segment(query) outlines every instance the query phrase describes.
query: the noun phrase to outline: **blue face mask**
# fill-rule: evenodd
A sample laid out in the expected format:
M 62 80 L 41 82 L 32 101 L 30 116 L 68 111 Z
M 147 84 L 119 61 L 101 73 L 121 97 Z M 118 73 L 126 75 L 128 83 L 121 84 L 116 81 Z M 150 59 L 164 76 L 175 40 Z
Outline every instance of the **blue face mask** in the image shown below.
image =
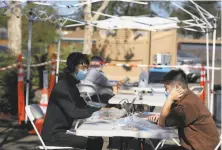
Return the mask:
M 87 74 L 87 70 L 79 70 L 78 73 L 74 73 L 74 77 L 75 76 L 77 80 L 84 80 L 85 79 Z
M 167 91 L 165 91 L 165 97 L 168 98 L 168 94 L 169 95 Z

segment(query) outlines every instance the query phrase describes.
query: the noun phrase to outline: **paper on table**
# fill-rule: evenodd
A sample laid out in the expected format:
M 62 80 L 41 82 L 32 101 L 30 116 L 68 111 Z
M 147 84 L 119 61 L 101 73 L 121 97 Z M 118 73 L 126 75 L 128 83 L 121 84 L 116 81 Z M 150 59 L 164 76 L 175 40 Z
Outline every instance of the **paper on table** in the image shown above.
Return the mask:
M 150 122 L 135 116 L 130 116 L 128 117 L 127 117 L 120 119 L 116 122 L 116 125 L 123 128 L 124 129 L 130 129 L 132 128 L 134 130 L 145 130 L 156 129 L 159 127 L 153 123 Z
M 113 108 L 109 108 L 111 109 L 101 110 L 93 113 L 91 117 L 88 119 L 98 119 L 111 120 L 118 119 L 126 115 L 127 111 L 126 113 L 126 110 L 122 109 Z
M 144 132 L 148 132 L 149 134 L 149 138 L 154 138 L 165 139 L 178 137 L 178 134 L 176 132 L 174 128 L 168 127 L 161 127 L 144 119 L 136 117 L 137 116 L 130 116 L 118 120 L 115 124 L 116 129 L 117 128 L 120 128 L 124 130 L 135 131 Z
M 153 115 L 160 115 L 160 113 L 152 112 L 138 112 L 140 113 L 136 113 L 133 115 L 139 118 L 146 119 L 147 121 L 148 116 Z

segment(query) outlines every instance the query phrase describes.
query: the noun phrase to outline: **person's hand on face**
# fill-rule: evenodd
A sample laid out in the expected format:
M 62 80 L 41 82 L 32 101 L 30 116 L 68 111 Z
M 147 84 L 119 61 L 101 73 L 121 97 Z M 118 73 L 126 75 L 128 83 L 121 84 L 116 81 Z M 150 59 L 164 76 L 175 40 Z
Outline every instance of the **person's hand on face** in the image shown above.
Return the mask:
M 158 123 L 160 116 L 156 114 L 154 115 L 149 115 L 147 119 L 152 122 L 157 123 Z
M 171 100 L 176 101 L 180 100 L 183 95 L 184 95 L 185 91 L 184 89 L 179 86 L 179 87 L 174 86 L 174 87 L 169 94 L 168 99 Z

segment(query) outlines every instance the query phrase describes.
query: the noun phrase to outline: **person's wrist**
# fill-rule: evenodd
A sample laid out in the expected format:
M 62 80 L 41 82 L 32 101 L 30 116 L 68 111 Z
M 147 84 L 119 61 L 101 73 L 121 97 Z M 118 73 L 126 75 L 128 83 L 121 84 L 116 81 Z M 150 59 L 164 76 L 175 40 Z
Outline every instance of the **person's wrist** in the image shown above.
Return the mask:
M 169 96 L 167 100 L 168 103 L 173 103 L 173 98 Z
M 122 83 L 122 81 L 118 81 L 118 85 L 121 85 Z

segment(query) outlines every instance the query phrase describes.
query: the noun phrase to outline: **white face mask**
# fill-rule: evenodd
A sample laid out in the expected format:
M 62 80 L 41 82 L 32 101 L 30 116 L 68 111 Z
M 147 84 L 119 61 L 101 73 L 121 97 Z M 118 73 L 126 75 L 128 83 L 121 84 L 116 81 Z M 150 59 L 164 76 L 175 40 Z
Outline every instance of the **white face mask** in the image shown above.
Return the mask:
M 103 67 L 101 66 L 102 67 L 97 67 L 95 68 L 96 70 L 101 71 Z
M 101 71 L 103 69 L 103 65 L 91 65 L 90 68 L 95 69 L 99 71 Z

